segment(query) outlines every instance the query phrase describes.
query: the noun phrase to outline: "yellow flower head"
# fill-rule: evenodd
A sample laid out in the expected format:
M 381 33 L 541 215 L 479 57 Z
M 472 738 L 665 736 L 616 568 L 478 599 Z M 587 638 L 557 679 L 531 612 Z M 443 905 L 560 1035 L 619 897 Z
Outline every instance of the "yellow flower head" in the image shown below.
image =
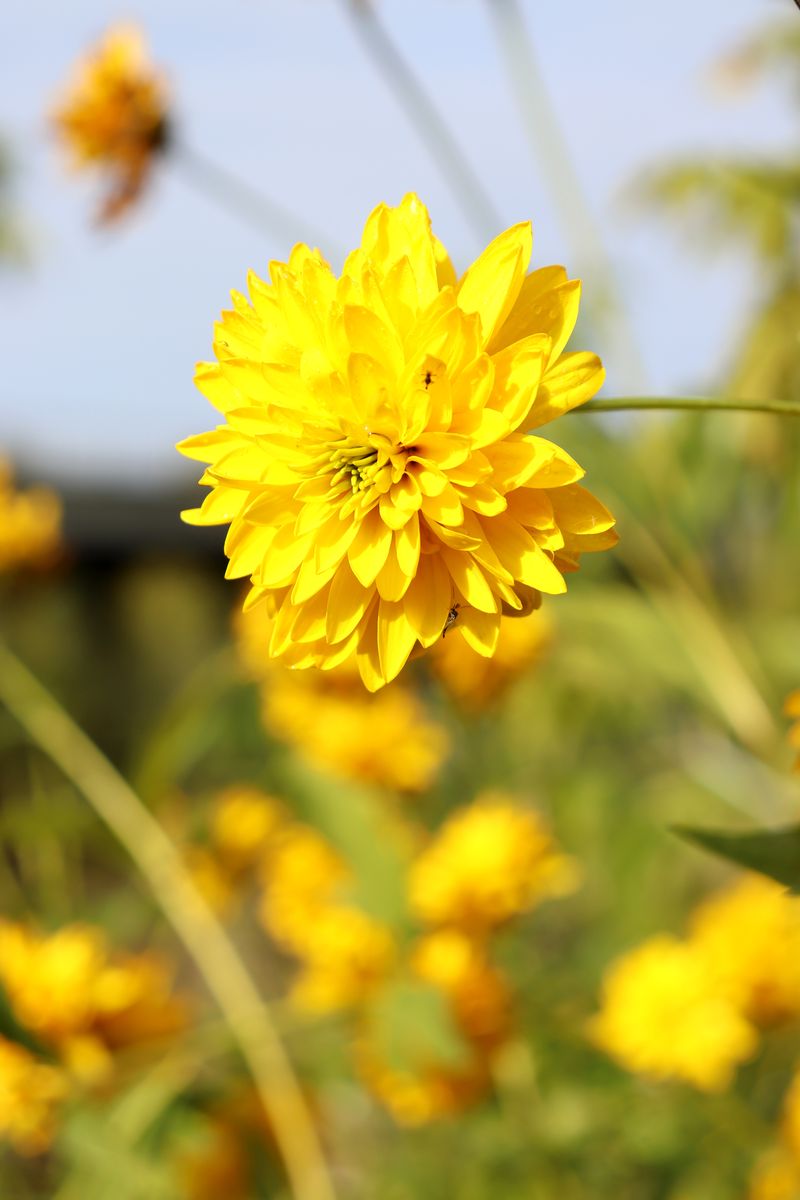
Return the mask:
M 339 892 L 349 879 L 350 873 L 344 861 L 324 838 L 307 826 L 292 825 L 285 828 L 271 852 L 265 859 L 262 871 L 263 894 L 259 913 L 265 928 L 278 942 L 297 953 L 302 953 L 312 932 L 312 927 L 322 911 L 336 902 Z
M 89 1076 L 104 1074 L 110 1064 L 110 1054 L 119 1047 L 144 1042 L 171 1034 L 185 1025 L 188 1016 L 185 1004 L 172 994 L 170 973 L 160 961 L 149 954 L 111 956 L 100 930 L 75 924 L 45 936 L 17 924 L 0 923 L 0 980 L 16 1018 L 42 1040 L 54 1046 L 73 1071 Z
M 167 102 L 164 82 L 149 61 L 143 37 L 136 28 L 120 25 L 111 29 L 97 46 L 78 66 L 62 101 L 53 114 L 54 126 L 67 146 L 76 167 L 102 167 L 110 177 L 111 189 L 100 211 L 100 220 L 109 220 L 120 215 L 139 195 L 147 180 L 154 156 L 166 146 L 167 128 Z
M 681 1079 L 704 1091 L 721 1091 L 730 1084 L 735 1066 L 755 1053 L 758 1035 L 720 988 L 718 978 L 698 948 L 664 934 L 651 938 L 612 964 L 604 979 L 602 1010 L 588 1025 L 591 1039 L 627 1069 L 659 1080 Z
M 276 618 L 267 652 L 295 667 L 330 667 L 354 658 L 366 687 L 373 692 L 396 677 L 414 650 L 433 646 L 454 622 L 473 650 L 490 657 L 496 648 L 502 612 L 527 613 L 545 594 L 565 591 L 564 573 L 577 569 L 579 554 L 614 544 L 613 517 L 578 482 L 585 472 L 557 445 L 529 432 L 592 397 L 604 376 L 596 355 L 562 353 L 576 319 L 580 285 L 557 266 L 526 274 L 531 251 L 531 225 L 517 224 L 492 242 L 460 280 L 431 229 L 427 209 L 411 194 L 396 209 L 381 205 L 369 216 L 360 247 L 349 256 L 338 280 L 319 252 L 299 244 L 286 264 L 272 263 L 269 284 L 250 274 L 250 301 L 234 293 L 234 310 L 223 315 L 215 340 L 216 364 L 200 364 L 195 382 L 225 418 L 224 425 L 180 443 L 181 452 L 210 464 L 200 481 L 212 488 L 201 508 L 183 515 L 194 524 L 228 524 L 229 577 L 251 577 L 249 604 L 264 600 Z
M 292 1000 L 298 1007 L 319 1013 L 335 1011 L 364 1001 L 389 973 L 395 958 L 395 944 L 390 929 L 355 907 L 336 905 L 321 910 L 310 924 L 301 951 L 303 968 L 292 990 Z
M 764 1027 L 800 1017 L 800 901 L 778 884 L 762 876 L 752 874 L 704 902 L 695 910 L 690 927 L 690 938 L 720 980 L 719 985 L 751 1021 Z
M 443 727 L 430 718 L 417 695 L 397 681 L 376 696 L 366 695 L 353 660 L 328 671 L 296 672 L 268 659 L 266 651 L 273 623 L 262 605 L 239 614 L 235 625 L 241 656 L 249 672 L 261 683 L 263 721 L 270 734 L 292 745 L 318 767 L 342 777 L 405 792 L 422 792 L 432 785 L 449 750 L 449 740 Z
M 0 458 L 0 573 L 22 567 L 46 565 L 55 559 L 61 546 L 60 534 L 62 511 L 61 503 L 55 493 L 43 487 L 34 487 L 20 492 L 14 488 L 10 466 Z
M 784 1146 L 778 1146 L 765 1153 L 757 1163 L 751 1177 L 746 1200 L 800 1200 L 800 1163 Z
M 480 947 L 460 931 L 445 929 L 426 935 L 417 942 L 411 954 L 411 968 L 418 977 L 440 988 L 450 999 L 458 1026 L 464 1035 L 477 1047 L 488 1052 L 506 1040 L 510 1031 L 511 999 L 509 987 L 502 975 L 488 963 Z
M 47 1151 L 53 1139 L 59 1105 L 65 1098 L 69 1087 L 64 1074 L 56 1068 L 40 1062 L 21 1046 L 0 1037 L 0 1139 L 6 1141 L 17 1151 L 26 1155 L 35 1155 Z
M 793 718 L 795 722 L 789 732 L 789 743 L 798 753 L 795 763 L 795 770 L 800 772 L 800 689 L 791 693 L 787 698 L 785 702 L 784 709 L 785 715 Z
M 211 839 L 214 850 L 227 870 L 234 875 L 246 871 L 257 863 L 270 840 L 275 837 L 284 817 L 280 803 L 251 785 L 234 785 L 224 790 L 217 798 L 212 819 Z
M 486 792 L 471 805 L 455 812 L 411 866 L 409 884 L 411 908 L 420 919 L 429 925 L 451 925 L 475 932 L 486 931 L 529 909 L 547 897 L 573 890 L 576 880 L 576 869 L 572 861 L 559 852 L 538 813 L 517 807 L 509 796 Z
M 551 624 L 543 610 L 521 618 L 502 617 L 495 655 L 489 659 L 475 652 L 459 635 L 458 623 L 430 654 L 430 665 L 447 690 L 462 707 L 471 711 L 482 709 L 496 699 L 517 679 L 542 656 L 552 636 Z
M 783 1103 L 783 1111 L 780 1131 L 783 1143 L 791 1152 L 794 1159 L 799 1183 L 800 1183 L 800 1068 L 796 1067 L 794 1075 L 785 1095 Z

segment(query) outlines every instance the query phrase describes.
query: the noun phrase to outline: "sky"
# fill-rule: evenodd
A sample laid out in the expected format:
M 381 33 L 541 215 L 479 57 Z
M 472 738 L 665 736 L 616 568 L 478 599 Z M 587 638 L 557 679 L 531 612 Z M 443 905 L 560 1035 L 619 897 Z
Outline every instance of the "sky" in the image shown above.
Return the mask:
M 416 190 L 431 210 L 434 228 L 461 269 L 483 248 L 434 158 L 356 37 L 343 0 L 130 0 L 118 7 L 107 0 L 27 0 L 0 13 L 0 128 L 17 160 L 16 202 L 31 241 L 31 262 L 24 270 L 0 274 L 4 350 L 0 392 L 0 449 L 43 478 L 79 482 L 116 480 L 147 488 L 180 476 L 176 440 L 215 425 L 214 413 L 192 385 L 194 362 L 211 356 L 212 326 L 232 289 L 243 289 L 248 268 L 265 275 L 270 259 L 285 259 L 293 240 L 316 240 L 337 269 L 374 205 Z M 631 390 L 663 394 L 713 387 L 754 298 L 753 275 L 744 257 L 704 258 L 671 223 L 641 209 L 630 198 L 636 174 L 668 158 L 780 152 L 797 134 L 789 89 L 761 84 L 730 94 L 714 84 L 713 63 L 770 19 L 800 17 L 790 0 L 674 0 L 658 5 L 624 0 L 519 0 L 562 141 L 617 275 L 642 365 L 624 355 L 604 324 L 591 345 L 608 364 L 607 395 Z M 119 18 L 137 21 L 146 33 L 153 57 L 168 73 L 182 141 L 289 210 L 293 229 L 255 228 L 205 195 L 178 161 L 162 161 L 144 202 L 123 223 L 99 232 L 91 223 L 99 193 L 97 180 L 70 175 L 46 125 L 46 113 L 76 57 Z M 493 200 L 503 225 L 533 220 L 535 265 L 561 261 L 584 280 L 584 297 L 591 303 L 590 263 L 576 261 L 562 200 L 528 143 L 484 0 L 376 0 L 382 21 L 447 120 Z

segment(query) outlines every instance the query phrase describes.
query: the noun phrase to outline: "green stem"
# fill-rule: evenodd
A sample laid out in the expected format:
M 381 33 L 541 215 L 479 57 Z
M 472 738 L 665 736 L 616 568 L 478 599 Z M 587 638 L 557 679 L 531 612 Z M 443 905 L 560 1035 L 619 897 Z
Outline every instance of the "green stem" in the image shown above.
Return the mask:
M 185 178 L 207 196 L 263 234 L 270 233 L 289 243 L 300 240 L 324 249 L 325 255 L 340 255 L 341 251 L 333 239 L 320 230 L 316 230 L 300 216 L 284 207 L 242 179 L 185 144 L 176 140 L 170 147 L 170 160 L 182 170 Z
M 506 64 L 511 86 L 530 148 L 535 171 L 549 188 L 558 219 L 582 272 L 593 281 L 587 311 L 590 321 L 603 332 L 613 362 L 615 377 L 640 387 L 646 376 L 634 332 L 623 302 L 616 272 L 593 214 L 582 182 L 569 151 L 568 140 L 560 123 L 543 76 L 533 40 L 529 34 L 518 0 L 486 0 L 490 19 L 493 23 L 497 42 Z
M 408 114 L 420 137 L 426 142 L 433 157 L 466 217 L 481 240 L 489 240 L 501 230 L 502 223 L 487 192 L 453 136 L 446 122 L 381 23 L 371 0 L 342 0 L 343 6 L 351 18 L 355 31 L 398 101 Z
M 122 776 L 16 656 L 0 641 L 0 699 L 39 748 L 48 755 L 85 798 L 125 848 L 148 883 L 163 912 L 187 948 L 228 1025 L 251 1072 L 282 1156 L 295 1200 L 334 1200 L 334 1192 L 317 1134 L 292 1067 L 270 1014 L 228 935 L 193 884 L 177 849 Z
M 637 397 L 606 398 L 592 400 L 571 411 L 580 413 L 593 412 L 649 411 L 730 411 L 764 413 L 800 417 L 800 403 L 780 400 L 760 400 L 732 397 Z

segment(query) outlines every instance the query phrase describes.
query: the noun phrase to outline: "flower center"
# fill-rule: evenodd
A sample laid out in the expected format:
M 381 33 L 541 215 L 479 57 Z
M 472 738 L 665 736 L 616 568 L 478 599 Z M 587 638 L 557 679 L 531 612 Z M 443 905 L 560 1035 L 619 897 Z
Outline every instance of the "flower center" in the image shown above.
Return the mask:
M 354 494 L 368 488 L 373 481 L 379 452 L 375 447 L 363 446 L 337 446 L 331 454 L 331 462 L 335 470 L 332 481 L 334 485 L 349 476 L 351 490 Z

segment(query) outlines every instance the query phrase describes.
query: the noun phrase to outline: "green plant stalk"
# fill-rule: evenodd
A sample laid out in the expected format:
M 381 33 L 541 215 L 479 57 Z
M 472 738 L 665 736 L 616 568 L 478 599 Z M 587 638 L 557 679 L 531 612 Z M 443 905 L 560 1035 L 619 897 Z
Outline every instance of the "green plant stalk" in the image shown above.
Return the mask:
M 645 369 L 638 350 L 636 338 L 620 294 L 616 273 L 591 210 L 579 175 L 570 156 L 567 143 L 541 72 L 534 46 L 523 19 L 518 0 L 486 0 L 498 45 L 505 61 L 523 126 L 527 136 L 535 169 L 549 186 L 559 220 L 582 270 L 595 281 L 592 288 L 594 303 L 589 309 L 589 317 L 597 327 L 602 325 L 609 343 L 615 344 L 615 373 L 621 378 L 640 386 L 645 379 Z
M 427 145 L 459 205 L 479 238 L 485 242 L 495 236 L 502 227 L 502 223 L 486 190 L 453 136 L 446 122 L 381 23 L 371 0 L 341 0 L 343 5 L 362 44 L 405 111 L 420 137 Z
M 64 773 L 123 845 L 143 875 L 162 910 L 189 952 L 227 1023 L 252 1074 L 280 1150 L 295 1200 L 334 1200 L 335 1193 L 316 1132 L 294 1072 L 270 1015 L 226 931 L 197 891 L 173 843 L 120 774 L 18 658 L 0 640 L 0 699 L 32 739 Z
M 183 177 L 199 191 L 261 233 L 269 233 L 291 243 L 301 240 L 324 249 L 326 255 L 338 255 L 342 253 L 334 240 L 323 231 L 314 229 L 304 219 L 253 187 L 247 182 L 180 141 L 175 141 L 169 148 L 169 160 L 181 170 Z
M 651 397 L 631 396 L 627 397 L 594 399 L 571 411 L 577 413 L 637 411 L 701 411 L 708 412 L 721 411 L 748 412 L 800 417 L 800 403 L 782 400 L 761 400 L 733 397 Z

